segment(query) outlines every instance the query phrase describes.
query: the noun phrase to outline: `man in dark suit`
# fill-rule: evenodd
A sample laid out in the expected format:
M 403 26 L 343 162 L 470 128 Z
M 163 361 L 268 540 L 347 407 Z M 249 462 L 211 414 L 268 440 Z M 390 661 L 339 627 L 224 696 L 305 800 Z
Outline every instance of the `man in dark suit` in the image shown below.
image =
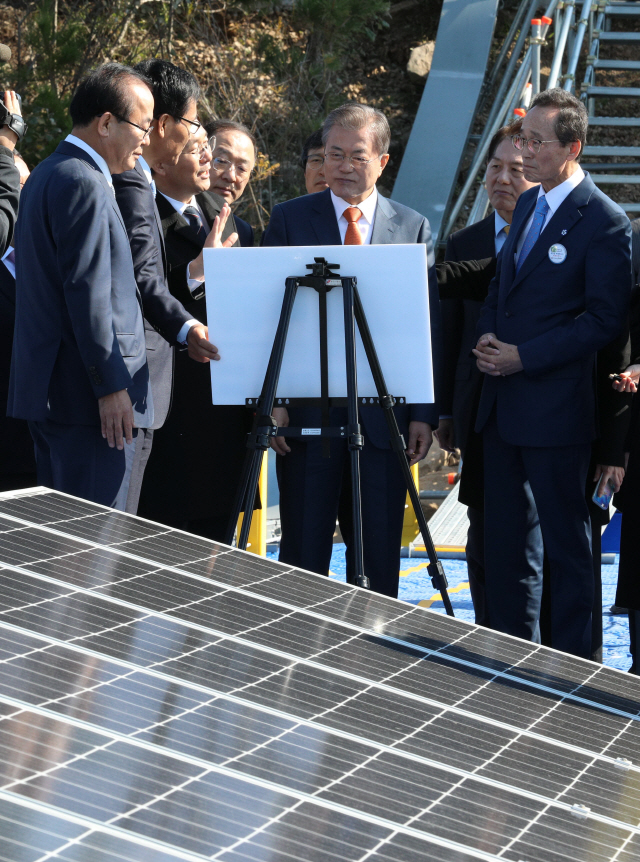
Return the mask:
M 3 103 L 0 110 L 4 116 L 4 121 L 0 126 L 0 257 L 4 255 L 11 244 L 18 211 L 18 202 L 21 184 L 18 171 L 14 161 L 14 150 L 20 135 L 10 126 L 13 126 L 23 134 L 25 129 L 21 116 L 20 104 L 14 91 L 4 91 L 3 96 Z
M 633 398 L 631 423 L 624 446 L 628 461 L 622 490 L 614 499 L 614 504 L 622 513 L 620 544 L 620 556 L 615 604 L 628 609 L 631 663 L 629 672 L 640 676 L 640 549 L 637 533 L 640 522 L 640 398 L 635 394 Z M 631 334 L 630 363 L 619 379 L 613 382 L 613 389 L 618 390 L 616 394 L 619 399 L 623 397 L 617 393 L 637 393 L 640 382 L 640 218 L 631 222 L 632 232 L 632 261 L 634 289 L 632 295 L 630 314 L 630 328 Z
M 191 74 L 166 61 L 154 59 L 139 64 L 136 69 L 151 81 L 154 98 L 154 123 L 144 155 L 139 158 L 134 168 L 114 177 L 116 199 L 129 235 L 137 283 L 145 316 L 145 335 L 148 365 L 154 405 L 154 421 L 150 427 L 137 429 L 136 447 L 126 508 L 132 515 L 137 512 L 143 476 L 152 446 L 154 430 L 163 426 L 171 401 L 173 369 L 172 344 L 187 345 L 191 358 L 204 363 L 219 358 L 215 347 L 209 343 L 207 329 L 189 314 L 169 292 L 166 281 L 166 260 L 160 220 L 155 203 L 152 172 L 157 163 L 176 163 L 191 134 L 200 127 L 197 117 L 198 84 Z
M 210 192 L 222 198 L 233 209 L 244 193 L 255 166 L 257 155 L 257 142 L 255 137 L 245 125 L 231 120 L 221 119 L 208 122 L 206 127 L 212 149 L 213 159 L 211 169 L 211 181 Z M 252 247 L 254 243 L 253 229 L 249 223 L 234 215 L 235 228 L 238 234 L 240 245 L 244 247 Z
M 429 264 L 429 286 L 434 374 L 437 381 L 440 356 L 440 331 L 438 293 L 430 229 L 426 219 L 411 209 L 379 196 L 375 184 L 387 164 L 390 130 L 383 113 L 356 103 L 349 103 L 333 111 L 324 123 L 325 177 L 330 189 L 275 206 L 262 242 L 265 246 L 300 246 L 381 243 L 423 243 Z M 322 441 L 312 438 L 301 440 L 279 437 L 274 442 L 277 458 L 282 530 L 280 561 L 327 575 L 341 487 L 348 479 L 349 465 L 346 442 L 330 437 L 330 458 L 326 458 Z M 406 490 L 395 452 L 391 451 L 386 423 L 380 407 L 372 405 L 359 408 L 365 443 L 361 457 L 363 525 L 366 573 L 375 591 L 396 597 L 398 588 L 400 547 Z M 427 454 L 438 414 L 435 404 L 396 405 L 395 411 L 411 462 L 416 463 Z M 319 408 L 275 409 L 274 416 L 280 427 L 292 424 L 320 427 Z M 346 408 L 334 408 L 331 412 L 330 425 L 344 424 Z M 348 577 L 353 572 L 352 535 L 346 535 Z
M 10 416 L 29 420 L 35 444 L 39 483 L 122 510 L 125 505 L 134 450 L 133 426 L 146 427 L 152 420 L 153 410 L 144 345 L 144 330 L 127 233 L 113 194 L 111 175 L 131 169 L 140 155 L 153 119 L 153 97 L 145 77 L 127 67 L 109 62 L 88 75 L 79 86 L 71 102 L 72 134 L 34 171 L 22 193 L 16 236 L 16 319 L 8 407 Z
M 192 362 L 183 351 L 176 351 L 172 403 L 165 425 L 155 433 L 154 446 L 145 475 L 139 509 L 139 515 L 222 542 L 224 537 L 241 472 L 250 420 L 246 408 L 212 406 L 209 366 Z M 202 249 L 206 246 L 238 244 L 234 220 L 225 201 L 208 191 L 212 156 L 205 131 L 201 129 L 190 139 L 176 163 L 157 163 L 154 174 L 157 187 L 157 200 L 166 247 L 169 287 L 174 297 L 184 304 L 189 314 L 206 322 L 206 305 Z
M 0 260 L 0 491 L 5 491 L 29 487 L 37 484 L 36 468 L 33 441 L 26 421 L 6 416 L 9 385 L 12 347 L 14 330 L 16 291 L 15 286 L 15 249 L 10 245 Z M 24 186 L 30 172 L 22 157 L 14 150 L 14 163 L 19 172 L 20 189 Z
M 522 151 L 526 178 L 541 185 L 521 195 L 478 326 L 479 339 L 475 352 L 485 379 L 476 428 L 483 431 L 485 462 L 485 536 L 486 596 L 491 627 L 532 641 L 540 641 L 539 618 L 542 583 L 543 542 L 549 559 L 551 595 L 551 635 L 554 648 L 587 658 L 590 654 L 593 580 L 589 518 L 584 492 L 596 423 L 593 375 L 595 353 L 619 335 L 626 321 L 631 281 L 629 220 L 593 183 L 576 162 L 586 139 L 587 113 L 580 100 L 558 88 L 537 95 L 513 144 Z
M 484 595 L 484 529 L 482 451 L 473 431 L 482 382 L 482 375 L 471 352 L 476 343 L 476 328 L 487 290 L 483 295 L 475 299 L 441 299 L 443 338 L 443 382 L 439 407 L 441 411 L 436 438 L 445 451 L 460 449 L 463 461 L 460 500 L 466 505 L 469 522 L 466 550 L 466 556 L 470 587 L 477 624 L 488 625 Z M 522 156 L 511 144 L 511 136 L 520 130 L 520 121 L 510 126 L 501 127 L 493 136 L 487 153 L 486 186 L 489 201 L 494 211 L 484 219 L 452 234 L 448 239 L 445 257 L 447 261 L 465 261 L 497 256 L 506 240 L 518 197 L 533 185 L 524 178 Z M 465 492 L 473 485 L 473 492 L 467 496 Z

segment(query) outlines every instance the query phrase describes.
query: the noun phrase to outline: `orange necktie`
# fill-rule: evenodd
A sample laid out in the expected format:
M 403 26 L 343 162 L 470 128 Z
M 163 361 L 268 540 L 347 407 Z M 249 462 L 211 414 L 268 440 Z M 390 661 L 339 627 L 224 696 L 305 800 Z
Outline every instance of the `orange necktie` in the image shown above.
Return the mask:
M 343 213 L 344 216 L 348 223 L 344 241 L 344 245 L 362 245 L 363 243 L 362 236 L 359 230 L 357 223 L 362 215 L 361 210 L 357 207 L 348 207 Z
M 502 229 L 506 237 L 507 236 L 508 236 L 510 228 L 510 225 L 508 224 L 502 227 L 504 228 Z

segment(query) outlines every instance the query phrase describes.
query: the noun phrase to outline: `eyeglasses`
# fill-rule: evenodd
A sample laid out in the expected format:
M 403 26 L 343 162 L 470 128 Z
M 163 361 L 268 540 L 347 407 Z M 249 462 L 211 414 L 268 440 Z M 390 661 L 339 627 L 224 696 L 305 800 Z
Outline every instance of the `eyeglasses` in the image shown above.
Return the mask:
M 307 157 L 306 166 L 314 170 L 318 170 L 319 168 L 323 166 L 325 160 L 323 156 L 317 155 Z
M 560 142 L 559 139 L 555 139 L 547 141 L 543 141 L 535 139 L 527 139 L 519 135 L 512 135 L 511 139 L 513 146 L 518 150 L 523 150 L 526 146 L 529 152 L 536 154 L 539 153 L 542 145 L 554 142 Z
M 185 122 L 195 127 L 191 133 L 193 134 L 197 133 L 202 126 L 202 125 L 198 120 L 193 121 L 188 119 L 184 117 L 175 117 L 174 119 Z
M 199 160 L 206 156 L 210 156 L 212 152 L 212 149 L 209 143 L 207 142 L 197 149 L 191 151 L 183 150 L 181 155 L 186 156 L 197 156 Z
M 143 132 L 143 139 L 149 136 L 153 130 L 154 126 L 153 122 L 148 128 L 145 128 L 116 114 L 112 114 L 119 122 L 123 122 L 132 126 L 138 129 Z
M 216 143 L 216 137 L 212 136 L 209 140 L 202 144 L 198 149 L 190 150 L 187 148 L 195 146 L 195 142 L 192 140 L 188 141 L 180 155 L 183 156 L 197 156 L 200 161 L 206 156 L 211 156 Z
M 382 154 L 379 155 L 370 159 L 366 159 L 358 156 L 347 156 L 341 153 L 335 152 L 330 152 L 325 154 L 325 159 L 337 166 L 343 164 L 346 159 L 353 169 L 362 169 L 368 164 L 381 158 Z
M 248 168 L 245 166 L 234 163 L 227 159 L 220 157 L 214 157 L 212 164 L 213 168 L 215 171 L 220 173 L 234 171 L 237 178 L 242 179 L 251 175 L 252 169 Z

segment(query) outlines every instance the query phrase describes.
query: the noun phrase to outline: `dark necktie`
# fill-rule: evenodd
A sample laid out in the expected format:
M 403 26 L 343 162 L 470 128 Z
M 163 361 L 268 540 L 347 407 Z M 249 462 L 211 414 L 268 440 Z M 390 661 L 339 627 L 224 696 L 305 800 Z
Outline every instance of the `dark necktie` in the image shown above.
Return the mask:
M 201 215 L 195 206 L 190 205 L 185 208 L 182 214 L 196 233 L 198 239 L 203 243 L 207 236 L 207 232 L 204 226 Z

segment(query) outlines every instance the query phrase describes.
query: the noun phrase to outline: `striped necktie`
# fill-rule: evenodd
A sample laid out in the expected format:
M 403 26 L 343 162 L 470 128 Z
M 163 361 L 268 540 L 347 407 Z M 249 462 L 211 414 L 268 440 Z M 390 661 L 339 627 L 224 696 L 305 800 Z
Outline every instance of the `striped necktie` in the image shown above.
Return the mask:
M 200 213 L 195 206 L 190 205 L 185 208 L 183 215 L 190 225 L 195 231 L 199 240 L 201 239 L 203 243 L 207 236 L 207 232 L 203 224 Z

